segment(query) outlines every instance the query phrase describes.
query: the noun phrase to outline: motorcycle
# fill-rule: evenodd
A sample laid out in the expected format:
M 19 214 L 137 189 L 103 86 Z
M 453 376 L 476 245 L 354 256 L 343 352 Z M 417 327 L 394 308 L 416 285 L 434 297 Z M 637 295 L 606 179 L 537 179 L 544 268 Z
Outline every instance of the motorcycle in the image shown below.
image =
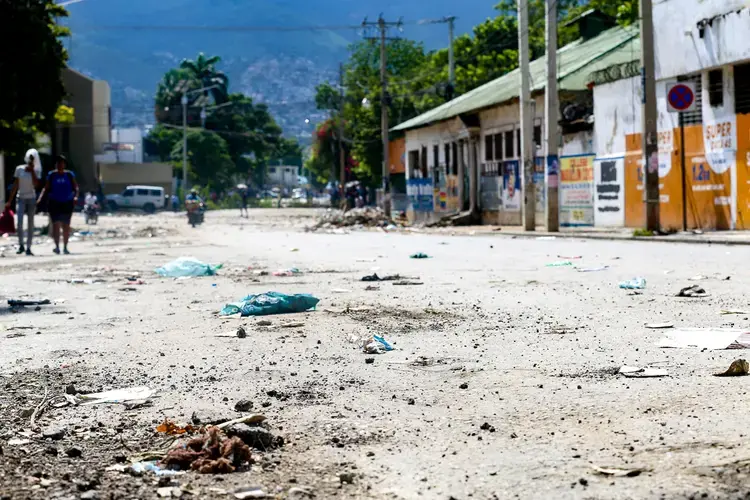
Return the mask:
M 97 224 L 98 222 L 99 207 L 98 204 L 86 204 L 83 211 L 86 224 Z
M 186 204 L 188 223 L 193 227 L 204 222 L 205 206 L 203 202 L 199 201 L 191 200 L 187 200 Z

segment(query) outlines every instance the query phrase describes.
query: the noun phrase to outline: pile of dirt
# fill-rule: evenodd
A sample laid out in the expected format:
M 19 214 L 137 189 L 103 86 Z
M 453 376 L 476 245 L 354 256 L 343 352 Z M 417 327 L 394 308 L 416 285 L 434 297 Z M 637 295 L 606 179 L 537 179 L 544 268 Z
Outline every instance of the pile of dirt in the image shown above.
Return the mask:
M 396 226 L 401 225 L 387 216 L 380 208 L 372 207 L 364 207 L 345 211 L 329 209 L 317 223 L 307 230 L 314 231 L 321 229 L 326 229 L 346 227 L 383 227 Z
M 161 462 L 164 467 L 169 469 L 186 470 L 191 469 L 203 474 L 231 473 L 241 466 L 252 463 L 250 448 L 238 437 L 228 438 L 221 429 L 212 426 L 205 429 L 202 434 L 189 440 L 182 445 L 169 451 Z

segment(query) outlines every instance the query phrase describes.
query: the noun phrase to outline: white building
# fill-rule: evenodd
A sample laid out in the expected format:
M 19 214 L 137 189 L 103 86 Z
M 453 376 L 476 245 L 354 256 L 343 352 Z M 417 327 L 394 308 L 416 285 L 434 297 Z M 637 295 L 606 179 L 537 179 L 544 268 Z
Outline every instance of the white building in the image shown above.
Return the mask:
M 121 129 L 112 129 L 111 134 L 111 141 L 102 145 L 103 154 L 97 155 L 95 160 L 99 163 L 143 163 L 144 156 L 143 143 L 143 131 L 138 128 L 125 128 Z
M 267 180 L 269 185 L 288 188 L 292 188 L 297 187 L 300 183 L 299 179 L 300 167 L 287 165 L 279 165 L 275 166 L 269 166 L 267 172 Z

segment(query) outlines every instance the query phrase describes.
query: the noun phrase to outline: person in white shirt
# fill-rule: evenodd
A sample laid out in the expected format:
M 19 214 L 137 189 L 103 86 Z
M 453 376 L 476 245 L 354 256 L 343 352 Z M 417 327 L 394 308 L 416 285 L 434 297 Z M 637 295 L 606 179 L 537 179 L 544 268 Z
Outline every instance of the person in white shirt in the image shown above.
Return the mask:
M 26 164 L 16 167 L 14 177 L 14 184 L 5 209 L 9 208 L 17 194 L 17 231 L 19 242 L 18 254 L 34 255 L 31 250 L 34 228 L 34 217 L 36 210 L 36 189 L 42 174 L 41 160 L 38 153 L 35 149 L 31 149 L 26 152 L 25 158 Z M 23 237 L 24 215 L 28 218 L 27 238 L 25 247 Z
M 98 202 L 97 197 L 92 193 L 94 192 L 88 192 L 85 198 L 85 205 L 88 206 L 95 206 Z

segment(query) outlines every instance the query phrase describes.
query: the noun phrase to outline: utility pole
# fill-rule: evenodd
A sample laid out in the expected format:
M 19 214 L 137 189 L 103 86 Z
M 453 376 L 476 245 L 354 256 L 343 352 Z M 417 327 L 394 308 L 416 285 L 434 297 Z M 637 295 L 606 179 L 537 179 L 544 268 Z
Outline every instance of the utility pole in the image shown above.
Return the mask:
M 387 55 L 386 47 L 387 33 L 388 28 L 393 26 L 401 28 L 402 20 L 395 22 L 386 22 L 381 14 L 377 22 L 373 23 L 368 23 L 366 19 L 362 22 L 362 27 L 376 26 L 379 31 L 380 51 L 381 102 L 381 131 L 383 147 L 382 181 L 383 193 L 383 210 L 386 216 L 390 216 L 391 209 L 390 190 L 389 138 L 389 129 L 388 110 L 390 99 L 388 94 Z
M 559 232 L 559 201 L 558 186 L 559 182 L 558 137 L 559 104 L 557 80 L 557 0 L 546 0 L 546 38 L 547 78 L 545 98 L 545 125 L 544 148 L 546 157 L 545 166 L 545 186 L 546 192 L 545 223 L 547 232 Z
M 454 46 L 455 16 L 452 16 L 445 18 L 449 28 L 449 44 L 448 48 L 449 56 L 449 91 L 447 97 L 450 101 L 453 97 L 455 89 L 455 69 Z
M 648 230 L 656 232 L 660 231 L 660 208 L 658 147 L 657 132 L 657 115 L 654 49 L 654 34 L 652 0 L 640 0 L 642 81 L 643 89 L 643 125 L 642 144 L 646 185 L 645 189 L 646 217 L 646 225 Z
M 534 231 L 536 226 L 535 215 L 535 190 L 533 180 L 534 161 L 533 148 L 533 119 L 531 115 L 530 76 L 529 64 L 528 5 L 528 0 L 518 0 L 519 67 L 521 78 L 520 98 L 521 136 L 521 143 L 522 149 L 520 156 L 522 160 L 521 164 L 523 183 L 522 193 L 524 197 L 523 215 L 524 221 L 524 227 L 526 231 Z
M 182 158 L 183 156 L 182 165 L 182 189 L 184 200 L 187 195 L 188 180 L 187 157 L 187 111 L 188 101 L 187 92 L 183 92 L 181 100 L 183 111 L 183 145 Z
M 343 139 L 344 127 L 344 106 L 345 102 L 344 79 L 344 67 L 343 63 L 340 63 L 339 70 L 339 90 L 340 88 L 339 103 L 338 129 L 339 166 L 340 170 L 339 174 L 341 187 L 343 191 L 346 180 L 344 143 Z

